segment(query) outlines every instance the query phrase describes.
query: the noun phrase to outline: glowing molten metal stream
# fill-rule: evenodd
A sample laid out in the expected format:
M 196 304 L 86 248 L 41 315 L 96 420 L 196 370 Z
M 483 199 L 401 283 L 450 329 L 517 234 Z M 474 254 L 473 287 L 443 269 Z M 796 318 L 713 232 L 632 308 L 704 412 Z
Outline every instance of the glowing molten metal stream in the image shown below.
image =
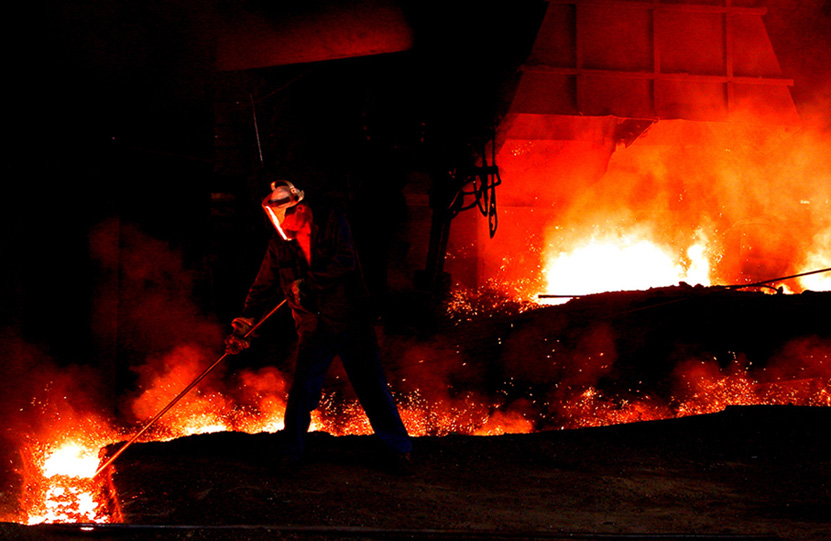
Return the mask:
M 99 464 L 98 450 L 101 445 L 86 445 L 72 440 L 47 451 L 41 458 L 40 479 L 35 472 L 31 472 L 27 479 L 28 491 L 26 497 L 27 523 L 31 525 L 45 523 L 105 523 L 120 520 L 120 514 L 106 505 L 107 479 L 92 479 Z

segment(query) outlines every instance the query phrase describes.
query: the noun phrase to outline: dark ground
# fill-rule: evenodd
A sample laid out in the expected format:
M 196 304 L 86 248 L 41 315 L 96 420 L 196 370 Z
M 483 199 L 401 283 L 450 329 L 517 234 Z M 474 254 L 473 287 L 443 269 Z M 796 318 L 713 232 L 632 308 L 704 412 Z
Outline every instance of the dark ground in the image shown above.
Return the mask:
M 401 477 L 388 472 L 373 450 L 371 436 L 337 437 L 313 433 L 310 456 L 297 474 L 288 476 L 272 471 L 268 453 L 277 436 L 269 434 L 224 433 L 189 437 L 170 442 L 133 445 L 121 458 L 112 477 L 126 524 L 96 527 L 87 533 L 72 525 L 26 527 L 3 523 L 0 533 L 8 538 L 121 539 L 237 539 L 538 538 L 542 539 L 605 538 L 701 539 L 734 538 L 831 539 L 831 452 L 828 435 L 831 427 L 831 409 L 788 406 L 733 407 L 716 414 L 608 427 L 489 437 L 453 436 L 415 439 L 415 474 Z

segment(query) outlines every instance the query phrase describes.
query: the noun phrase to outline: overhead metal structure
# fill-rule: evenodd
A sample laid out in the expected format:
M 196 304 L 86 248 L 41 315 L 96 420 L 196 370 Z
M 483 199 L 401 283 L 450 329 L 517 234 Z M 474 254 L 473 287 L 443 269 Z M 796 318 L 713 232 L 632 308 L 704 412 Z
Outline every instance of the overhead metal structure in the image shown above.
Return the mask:
M 402 7 L 392 0 L 360 0 L 352 2 L 339 2 L 335 0 L 307 3 L 265 2 L 229 3 L 222 13 L 223 23 L 217 36 L 216 65 L 219 71 L 248 69 L 383 54 L 408 50 L 413 46 L 413 32 L 405 19 Z
M 520 115 L 603 116 L 636 119 L 679 119 L 703 121 L 726 121 L 738 115 L 750 115 L 759 121 L 798 122 L 798 117 L 788 89 L 794 81 L 784 77 L 762 20 L 766 9 L 752 6 L 752 0 L 700 0 L 689 2 L 658 0 L 647 2 L 611 0 L 551 0 L 531 54 L 522 67 L 521 79 L 510 106 L 505 137 L 525 139 L 545 138 L 549 129 L 553 138 L 568 137 L 570 121 L 559 126 L 538 117 L 516 118 Z

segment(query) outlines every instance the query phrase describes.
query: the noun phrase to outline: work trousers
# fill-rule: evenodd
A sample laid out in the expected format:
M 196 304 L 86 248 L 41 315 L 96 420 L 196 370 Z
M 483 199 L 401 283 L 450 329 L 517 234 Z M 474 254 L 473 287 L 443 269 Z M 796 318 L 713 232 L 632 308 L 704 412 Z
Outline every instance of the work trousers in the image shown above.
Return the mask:
M 377 341 L 373 327 L 367 325 L 336 333 L 320 329 L 313 332 L 301 332 L 299 336 L 296 367 L 285 413 L 284 445 L 286 454 L 298 459 L 302 457 L 305 437 L 310 425 L 312 411 L 318 407 L 325 375 L 335 356 L 339 355 L 351 384 L 369 420 L 375 434 L 384 446 L 392 453 L 405 453 L 411 451 L 412 445 L 390 392 L 381 364 Z

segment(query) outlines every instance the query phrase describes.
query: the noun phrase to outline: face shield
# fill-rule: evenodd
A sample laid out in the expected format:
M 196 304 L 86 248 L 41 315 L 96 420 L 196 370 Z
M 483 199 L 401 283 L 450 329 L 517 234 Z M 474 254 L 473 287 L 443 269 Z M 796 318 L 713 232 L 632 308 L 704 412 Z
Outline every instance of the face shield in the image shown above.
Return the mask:
M 287 209 L 292 208 L 304 199 L 304 192 L 296 188 L 290 182 L 281 180 L 272 182 L 271 186 L 272 192 L 262 201 L 262 206 L 266 214 L 277 231 L 284 240 L 290 240 L 290 238 L 283 229 L 282 225 L 285 220 Z

